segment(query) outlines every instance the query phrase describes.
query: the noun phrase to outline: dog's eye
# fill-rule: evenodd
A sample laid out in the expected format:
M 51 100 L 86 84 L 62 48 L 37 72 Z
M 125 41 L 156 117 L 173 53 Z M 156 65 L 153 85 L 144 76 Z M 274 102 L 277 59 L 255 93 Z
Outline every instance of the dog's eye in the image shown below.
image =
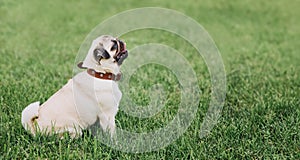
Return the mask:
M 111 51 L 117 50 L 118 46 L 117 43 L 113 43 L 115 44 L 111 47 Z

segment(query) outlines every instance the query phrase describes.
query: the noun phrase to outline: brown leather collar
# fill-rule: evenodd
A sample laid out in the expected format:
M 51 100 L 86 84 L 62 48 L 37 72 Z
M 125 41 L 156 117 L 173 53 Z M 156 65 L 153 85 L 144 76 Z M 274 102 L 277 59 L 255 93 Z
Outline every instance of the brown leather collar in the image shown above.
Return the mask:
M 87 73 L 92 76 L 96 78 L 108 80 L 119 81 L 121 78 L 121 73 L 120 73 L 116 75 L 112 73 L 104 73 L 98 72 L 92 69 L 87 69 Z
M 77 66 L 81 69 L 87 69 L 87 72 L 90 75 L 96 78 L 102 79 L 109 80 L 119 81 L 121 79 L 122 75 L 121 73 L 120 73 L 116 75 L 112 73 L 104 73 L 98 72 L 93 69 L 88 69 L 87 68 L 82 66 L 83 64 L 83 62 L 79 62 Z

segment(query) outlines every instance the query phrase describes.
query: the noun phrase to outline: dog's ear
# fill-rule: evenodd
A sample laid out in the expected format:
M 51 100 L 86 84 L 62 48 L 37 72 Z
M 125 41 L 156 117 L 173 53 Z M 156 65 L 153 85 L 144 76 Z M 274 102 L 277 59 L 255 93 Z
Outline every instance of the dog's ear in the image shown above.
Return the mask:
M 96 48 L 93 52 L 94 58 L 98 63 L 103 57 L 103 59 L 107 59 L 111 57 L 110 56 L 108 52 L 103 48 Z

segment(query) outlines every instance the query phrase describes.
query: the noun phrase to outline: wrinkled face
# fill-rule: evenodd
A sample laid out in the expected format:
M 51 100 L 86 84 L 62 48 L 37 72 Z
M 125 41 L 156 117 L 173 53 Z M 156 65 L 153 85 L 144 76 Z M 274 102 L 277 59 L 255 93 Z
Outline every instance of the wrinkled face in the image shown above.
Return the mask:
M 108 61 L 118 64 L 116 65 L 121 65 L 125 58 L 127 58 L 128 54 L 127 50 L 126 49 L 126 43 L 118 39 L 111 36 L 102 36 L 97 43 L 97 45 L 93 51 L 93 55 L 95 60 L 98 64 L 98 65 L 102 65 L 101 62 L 106 63 L 104 62 Z

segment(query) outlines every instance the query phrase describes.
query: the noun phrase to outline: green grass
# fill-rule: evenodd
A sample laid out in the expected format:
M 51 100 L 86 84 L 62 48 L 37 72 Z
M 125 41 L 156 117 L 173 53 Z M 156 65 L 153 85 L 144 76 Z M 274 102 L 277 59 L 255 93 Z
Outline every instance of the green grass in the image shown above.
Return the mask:
M 295 0 L 285 1 L 265 1 L 261 0 L 253 1 L 225 1 L 221 0 L 211 1 L 170 1 L 109 1 L 40 1 L 36 0 L 26 1 L 20 1 L 0 0 L 0 7 L 0 108 L 0 159 L 21 159 L 25 158 L 58 159 L 80 158 L 93 159 L 190 159 L 227 159 L 231 158 L 240 159 L 265 159 L 269 158 L 288 159 L 300 159 L 300 97 L 300 57 L 299 53 L 300 39 L 299 2 Z M 148 42 L 154 42 L 166 44 L 184 53 L 189 52 L 185 56 L 193 66 L 199 80 L 199 86 L 202 94 L 197 115 L 191 126 L 180 138 L 165 148 L 155 151 L 141 154 L 125 153 L 106 146 L 91 136 L 88 131 L 82 138 L 72 140 L 67 137 L 62 140 L 52 137 L 37 136 L 33 137 L 22 128 L 20 121 L 22 109 L 30 103 L 38 100 L 42 102 L 46 100 L 72 77 L 73 64 L 78 50 L 86 35 L 99 23 L 105 19 L 119 12 L 138 7 L 154 6 L 170 8 L 180 11 L 198 21 L 209 33 L 215 41 L 221 53 L 225 66 L 227 77 L 227 95 L 221 118 L 209 135 L 203 138 L 199 138 L 200 126 L 210 100 L 210 78 L 209 73 L 201 57 L 195 57 L 196 53 L 193 48 L 179 37 L 169 33 L 153 30 L 146 30 L 131 32 L 121 37 L 126 40 L 129 49 Z M 157 115 L 148 119 L 139 119 L 128 116 L 121 111 L 117 116 L 117 124 L 123 128 L 140 132 L 156 129 L 167 124 L 176 113 L 178 97 L 176 92 L 177 82 L 173 79 L 165 79 L 160 73 L 156 79 L 147 79 L 144 75 L 153 76 L 161 66 L 151 66 L 140 68 L 132 79 L 132 87 L 130 92 L 137 103 L 145 104 L 149 101 L 148 88 L 156 82 L 161 82 L 168 94 L 168 100 L 163 111 Z

